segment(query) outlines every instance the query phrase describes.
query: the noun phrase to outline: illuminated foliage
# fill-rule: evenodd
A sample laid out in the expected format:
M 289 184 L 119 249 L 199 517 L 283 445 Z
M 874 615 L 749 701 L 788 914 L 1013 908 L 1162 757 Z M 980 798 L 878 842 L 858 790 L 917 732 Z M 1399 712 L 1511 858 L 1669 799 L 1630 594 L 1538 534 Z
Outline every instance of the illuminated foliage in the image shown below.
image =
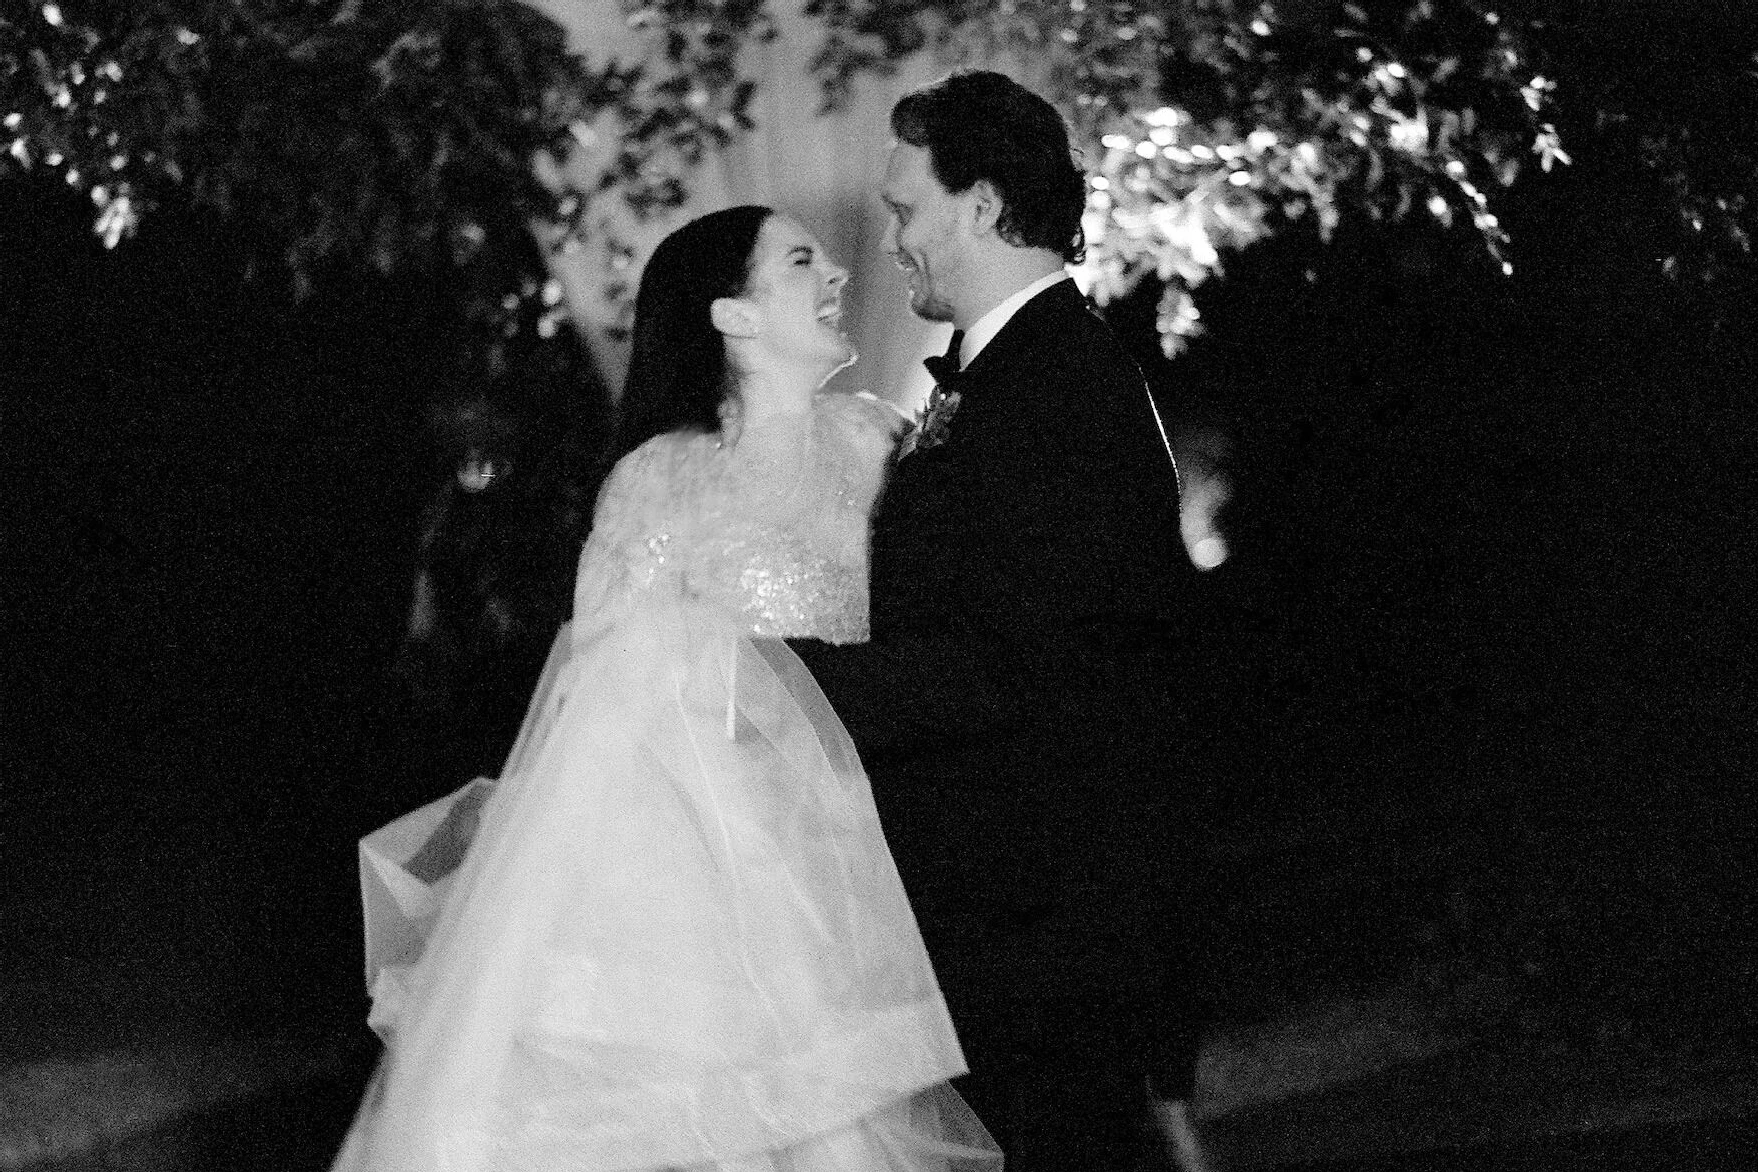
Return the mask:
M 1714 325 L 1726 326 L 1735 305 L 1749 306 L 1758 286 L 1758 257 L 1754 257 L 1754 240 L 1758 235 L 1758 99 L 1758 53 L 1740 70 L 1705 69 L 1675 95 L 1676 104 L 1661 108 L 1634 95 L 1609 95 L 1596 112 L 1604 137 L 1616 140 L 1620 149 L 1636 153 L 1645 169 L 1667 191 L 1667 239 L 1658 261 L 1665 276 L 1683 288 L 1706 298 L 1705 309 Z
M 1166 284 L 1158 323 L 1166 351 L 1175 354 L 1200 327 L 1190 291 L 1218 268 L 1222 254 L 1305 217 L 1327 238 L 1345 213 L 1395 219 L 1414 212 L 1474 226 L 1491 256 L 1506 267 L 1505 237 L 1486 193 L 1514 181 L 1532 151 L 1545 168 L 1568 159 L 1548 114 L 1553 83 L 1541 72 L 1521 31 L 1480 0 L 1429 0 L 1378 6 L 1249 3 L 1230 0 L 1016 0 L 929 5 L 916 0 L 818 0 L 833 31 L 820 61 L 829 100 L 838 101 L 856 70 L 878 67 L 899 50 L 925 44 L 953 60 L 1001 52 L 1043 64 L 1050 88 L 1075 127 L 1093 179 L 1088 220 L 1093 290 L 1101 300 L 1124 294 L 1149 272 Z
M 548 221 L 550 243 L 593 231 L 588 209 L 608 194 L 647 214 L 679 205 L 701 157 L 745 130 L 755 79 L 740 72 L 741 50 L 776 31 L 764 0 L 621 0 L 627 22 L 662 50 L 645 64 L 590 64 L 568 52 L 561 29 L 526 5 L 493 0 L 149 0 L 143 3 L 10 0 L 0 19 L 0 170 L 52 170 L 94 201 L 96 230 L 113 246 L 150 206 L 174 192 L 255 224 L 301 288 L 331 262 L 434 273 L 454 282 L 477 318 L 503 334 L 533 324 L 552 332 L 562 308 L 530 243 L 529 226 Z M 904 56 L 926 49 L 947 65 L 998 57 L 1022 62 L 1070 119 L 1091 177 L 1089 275 L 1098 298 L 1119 297 L 1150 273 L 1166 284 L 1158 325 L 1169 354 L 1201 329 L 1191 291 L 1219 268 L 1223 255 L 1271 232 L 1304 224 L 1327 237 L 1343 217 L 1423 217 L 1476 233 L 1492 263 L 1511 264 L 1492 197 L 1533 163 L 1546 170 L 1592 148 L 1639 150 L 1669 192 L 1683 236 L 1668 263 L 1681 280 L 1711 284 L 1750 259 L 1754 188 L 1750 119 L 1661 116 L 1596 91 L 1598 122 L 1582 117 L 1583 84 L 1559 92 L 1523 21 L 1481 0 L 809 0 L 805 13 L 824 30 L 816 68 L 826 107 L 836 107 L 862 73 L 891 71 Z M 553 161 L 582 146 L 606 154 L 597 190 L 570 191 Z
M 562 310 L 529 236 L 533 220 L 569 224 L 584 211 L 581 193 L 559 190 L 531 166 L 538 153 L 562 154 L 598 120 L 617 118 L 624 129 L 604 181 L 641 209 L 674 206 L 683 196 L 682 175 L 691 161 L 741 129 L 751 86 L 718 60 L 726 35 L 678 38 L 669 75 L 652 78 L 614 63 L 595 70 L 567 50 L 562 29 L 526 5 L 488 0 L 392 0 L 374 3 L 223 0 L 102 4 L 69 1 L 10 5 L 0 20 L 0 171 L 50 170 L 94 199 L 97 231 L 111 247 L 131 233 L 142 214 L 163 198 L 186 198 L 251 225 L 302 293 L 327 264 L 365 264 L 383 272 L 424 271 L 454 284 L 472 319 L 501 334 L 532 325 L 550 333 Z
M 191 79 L 207 71 L 207 50 L 200 37 L 162 12 L 153 12 L 133 27 L 118 28 L 94 21 L 90 14 L 55 3 L 11 4 L 0 22 L 0 88 L 5 149 L 0 168 L 26 170 L 42 167 L 58 170 L 71 187 L 88 190 L 98 209 L 98 229 L 111 247 L 132 231 L 147 197 L 142 193 L 160 177 L 183 178 L 175 148 L 196 118 L 187 95 Z
M 1218 17 L 1193 41 L 1206 55 L 1167 72 L 1182 83 L 1161 95 L 1166 105 L 1107 118 L 1090 218 L 1103 265 L 1096 287 L 1109 296 L 1128 290 L 1144 270 L 1168 281 L 1158 320 L 1165 348 L 1173 354 L 1199 327 L 1190 291 L 1219 265 L 1219 257 L 1292 220 L 1310 219 L 1327 239 L 1345 214 L 1394 219 L 1421 213 L 1447 226 L 1468 223 L 1505 272 L 1507 237 L 1489 206 L 1489 192 L 1514 182 L 1529 154 L 1536 153 L 1545 169 L 1567 157 L 1547 116 L 1552 82 L 1536 69 L 1526 45 L 1491 12 L 1474 3 L 1438 4 L 1424 0 L 1393 19 L 1375 22 L 1353 5 L 1323 39 L 1283 32 L 1266 6 L 1244 23 Z

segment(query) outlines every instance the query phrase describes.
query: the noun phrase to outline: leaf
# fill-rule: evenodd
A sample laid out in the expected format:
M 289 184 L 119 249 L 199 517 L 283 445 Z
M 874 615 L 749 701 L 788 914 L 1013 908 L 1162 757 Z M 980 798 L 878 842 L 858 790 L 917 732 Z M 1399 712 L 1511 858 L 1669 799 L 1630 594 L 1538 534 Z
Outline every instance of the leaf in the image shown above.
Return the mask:
M 37 84 L 44 94 L 53 99 L 60 87 L 56 72 L 41 48 L 32 48 L 29 53 Z

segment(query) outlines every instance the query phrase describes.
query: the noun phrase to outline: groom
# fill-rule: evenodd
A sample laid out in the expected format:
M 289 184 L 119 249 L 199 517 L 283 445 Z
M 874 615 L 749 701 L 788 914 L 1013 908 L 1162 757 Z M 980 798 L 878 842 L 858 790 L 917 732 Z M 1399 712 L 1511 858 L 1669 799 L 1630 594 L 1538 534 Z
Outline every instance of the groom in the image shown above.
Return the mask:
M 908 277 L 911 310 L 955 329 L 946 359 L 929 361 L 939 383 L 912 448 L 899 462 L 874 522 L 871 643 L 849 646 L 795 644 L 853 737 L 871 777 L 884 825 L 973 1070 L 959 1086 L 1007 1154 L 1009 1172 L 1123 1168 L 1131 1163 L 1146 1079 L 1188 1076 L 1166 1060 L 1170 1032 L 1161 905 L 1168 861 L 1161 839 L 1178 796 L 1174 667 L 1164 636 L 1180 592 L 1177 478 L 1141 374 L 1064 272 L 1083 253 L 1084 186 L 1061 117 L 1048 103 L 999 73 L 963 72 L 904 97 L 892 111 L 893 146 L 880 193 L 892 217 L 884 246 Z

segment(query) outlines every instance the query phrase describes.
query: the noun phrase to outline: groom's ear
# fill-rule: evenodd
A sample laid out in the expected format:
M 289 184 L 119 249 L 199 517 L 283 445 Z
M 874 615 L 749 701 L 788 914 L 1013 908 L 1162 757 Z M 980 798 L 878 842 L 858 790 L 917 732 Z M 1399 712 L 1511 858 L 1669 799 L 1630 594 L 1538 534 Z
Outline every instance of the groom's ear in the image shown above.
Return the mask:
M 991 182 L 985 179 L 977 179 L 967 192 L 969 199 L 968 205 L 973 234 L 981 236 L 993 233 L 1000 217 L 1003 205 L 999 192 Z
M 751 303 L 741 298 L 723 297 L 714 300 L 711 304 L 711 321 L 716 330 L 725 336 L 746 338 L 755 336 L 758 331 L 757 313 Z

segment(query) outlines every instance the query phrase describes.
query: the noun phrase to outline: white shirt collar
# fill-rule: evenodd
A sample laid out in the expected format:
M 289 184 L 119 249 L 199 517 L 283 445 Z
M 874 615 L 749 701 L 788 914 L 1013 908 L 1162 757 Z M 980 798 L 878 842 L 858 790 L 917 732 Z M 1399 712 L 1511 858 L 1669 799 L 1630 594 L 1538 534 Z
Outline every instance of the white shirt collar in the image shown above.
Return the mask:
M 982 350 L 1001 330 L 1018 310 L 1035 296 L 1054 285 L 1071 277 L 1064 269 L 1046 275 L 1023 287 L 986 313 L 965 332 L 960 348 L 960 370 L 968 367 Z

